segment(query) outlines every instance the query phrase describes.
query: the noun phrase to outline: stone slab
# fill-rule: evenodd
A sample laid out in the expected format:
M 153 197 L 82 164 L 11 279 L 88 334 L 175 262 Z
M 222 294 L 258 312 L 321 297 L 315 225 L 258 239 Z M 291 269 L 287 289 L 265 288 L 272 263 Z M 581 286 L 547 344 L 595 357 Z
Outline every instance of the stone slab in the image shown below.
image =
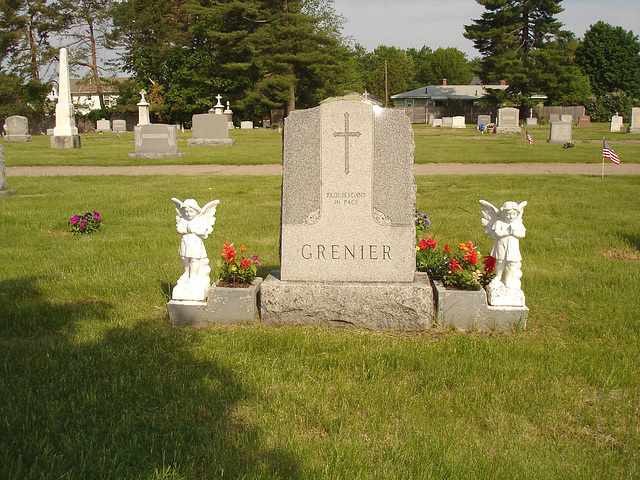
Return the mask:
M 113 121 L 113 131 L 116 132 L 126 132 L 126 120 L 121 119 L 117 119 Z
M 254 127 L 253 122 L 251 121 L 243 121 L 242 120 L 240 129 L 253 129 Z
M 432 126 L 435 127 L 442 127 L 442 119 L 434 119 L 432 122 Z
M 487 126 L 490 122 L 491 124 L 491 115 L 478 115 L 477 121 L 477 125 L 482 125 Z
M 562 114 L 561 117 L 560 121 L 572 123 L 573 121 L 573 116 L 570 114 Z
M 197 114 L 192 116 L 192 139 L 197 140 L 228 139 L 228 118 L 224 115 L 220 115 L 207 113 L 205 114 Z M 197 144 L 192 142 L 192 145 L 199 145 Z
M 191 139 L 187 139 L 187 146 L 230 146 L 235 145 L 235 139 L 225 138 L 227 139 L 199 139 L 193 138 Z
M 498 134 L 521 134 L 522 130 L 519 124 L 519 110 L 516 108 L 507 107 L 498 109 L 497 124 L 495 131 Z
M 32 136 L 29 134 L 25 135 L 5 135 L 4 137 L 4 141 L 7 142 L 28 142 L 32 141 Z
M 451 127 L 454 128 L 466 128 L 465 116 L 455 116 L 453 117 L 452 118 L 452 123 Z
M 583 116 L 581 116 L 579 117 L 577 125 L 580 126 L 590 126 L 591 124 L 591 117 L 587 115 Z
M 53 135 L 55 136 L 50 137 L 50 144 L 52 149 L 70 149 L 81 148 L 81 138 L 79 135 L 61 136 L 57 136 Z
M 535 117 L 528 117 L 526 120 L 526 126 L 529 127 L 536 127 L 538 124 L 538 119 Z
M 263 282 L 261 290 L 261 323 L 268 325 L 312 325 L 332 327 L 358 328 L 376 330 L 392 330 L 419 331 L 430 327 L 434 317 L 433 291 L 427 274 L 415 272 L 414 281 L 409 283 L 361 282 L 301 282 L 280 280 L 280 271 L 272 271 Z
M 616 115 L 612 116 L 610 126 L 610 132 L 618 132 L 622 129 L 623 123 L 623 117 L 616 114 Z
M 572 141 L 572 122 L 566 122 L 561 121 L 557 122 L 552 122 L 550 129 L 550 136 L 548 142 L 551 143 L 563 143 Z
M 640 107 L 631 107 L 629 115 L 629 126 L 627 129 L 627 133 L 640 133 Z
M 442 127 L 452 127 L 453 123 L 453 117 L 442 117 Z
M 185 156 L 185 152 L 178 152 L 174 153 L 129 153 L 127 158 L 136 159 L 161 159 L 180 158 Z
M 445 328 L 451 326 L 467 331 L 494 331 L 511 332 L 525 329 L 529 311 L 528 307 L 495 307 L 488 304 L 485 290 L 471 291 L 448 290 L 439 282 L 433 282 L 435 301 L 437 308 L 437 320 L 439 326 Z

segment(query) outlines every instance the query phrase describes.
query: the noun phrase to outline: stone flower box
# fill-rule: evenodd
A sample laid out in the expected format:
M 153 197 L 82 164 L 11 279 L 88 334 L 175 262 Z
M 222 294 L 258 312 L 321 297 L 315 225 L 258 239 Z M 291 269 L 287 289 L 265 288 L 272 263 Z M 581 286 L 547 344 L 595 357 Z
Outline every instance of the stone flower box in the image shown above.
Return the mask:
M 177 301 L 173 300 L 168 303 L 170 319 L 173 325 L 184 325 L 203 326 L 214 323 L 227 325 L 245 323 L 253 324 L 258 314 L 259 296 L 260 289 L 263 279 L 257 276 L 248 288 L 238 287 L 222 287 L 214 285 L 207 290 L 207 300 L 203 302 L 189 301 Z
M 511 332 L 525 329 L 528 312 L 528 307 L 500 307 L 488 305 L 486 293 L 484 289 L 476 291 L 446 289 L 441 281 L 433 281 L 434 296 L 437 312 L 437 322 L 440 327 L 454 326 L 464 331 L 502 331 Z

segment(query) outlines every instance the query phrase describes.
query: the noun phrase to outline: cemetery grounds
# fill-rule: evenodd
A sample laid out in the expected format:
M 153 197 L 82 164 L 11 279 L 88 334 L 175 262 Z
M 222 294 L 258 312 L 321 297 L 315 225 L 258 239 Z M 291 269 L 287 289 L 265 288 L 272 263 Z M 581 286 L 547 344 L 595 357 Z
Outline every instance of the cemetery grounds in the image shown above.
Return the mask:
M 529 201 L 523 216 L 528 235 L 522 240 L 524 288 L 530 313 L 526 330 L 505 334 L 462 333 L 435 328 L 422 332 L 380 332 L 302 327 L 241 327 L 175 328 L 169 324 L 166 304 L 181 270 L 172 198 L 221 199 L 214 231 L 205 242 L 212 265 L 226 240 L 261 254 L 260 276 L 278 268 L 281 178 L 277 176 L 157 176 L 7 177 L 8 188 L 20 190 L 17 196 L 0 198 L 0 478 L 266 479 L 637 478 L 640 471 L 640 228 L 639 175 L 616 176 L 615 165 L 607 164 L 607 176 L 418 175 L 417 210 L 428 213 L 433 224 L 424 235 L 453 246 L 471 240 L 486 254 L 492 246 L 480 223 L 479 198 L 500 204 L 508 200 Z M 640 135 L 610 134 L 606 124 L 573 128 L 574 148 L 547 143 L 548 125 L 529 129 L 536 145 L 529 146 L 522 135 L 481 136 L 470 127 L 458 132 L 415 125 L 416 163 L 600 162 L 603 136 L 625 163 L 640 163 Z M 4 144 L 7 165 L 132 165 L 133 134 L 84 134 L 82 150 L 50 150 L 47 136 L 22 144 Z M 236 131 L 236 147 L 186 148 L 189 132 L 180 135 L 181 159 L 144 162 L 148 164 L 260 164 L 281 162 L 281 136 L 276 130 Z M 91 235 L 71 235 L 67 222 L 73 215 L 97 209 L 103 219 L 101 230 Z

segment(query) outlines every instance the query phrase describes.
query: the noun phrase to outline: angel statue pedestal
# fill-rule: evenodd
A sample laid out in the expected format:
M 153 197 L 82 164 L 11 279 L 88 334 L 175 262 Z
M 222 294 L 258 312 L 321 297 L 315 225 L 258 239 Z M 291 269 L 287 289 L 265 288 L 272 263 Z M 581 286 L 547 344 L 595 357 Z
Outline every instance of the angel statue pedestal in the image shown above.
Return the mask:
M 185 320 L 176 323 L 202 323 L 199 319 L 205 315 L 207 295 L 210 285 L 210 269 L 209 262 L 203 240 L 212 232 L 215 221 L 215 213 L 219 200 L 212 201 L 200 208 L 195 200 L 189 198 L 183 202 L 175 198 L 171 198 L 176 207 L 176 228 L 181 237 L 179 251 L 184 269 L 184 273 L 178 280 L 172 292 L 172 299 L 168 306 L 171 320 L 175 324 L 177 319 Z

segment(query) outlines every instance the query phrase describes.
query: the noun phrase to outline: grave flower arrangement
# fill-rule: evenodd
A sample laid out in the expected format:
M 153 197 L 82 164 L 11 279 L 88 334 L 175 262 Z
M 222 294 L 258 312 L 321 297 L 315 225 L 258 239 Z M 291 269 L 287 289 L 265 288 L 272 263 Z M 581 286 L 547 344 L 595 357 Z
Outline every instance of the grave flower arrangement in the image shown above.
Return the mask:
M 221 254 L 221 265 L 217 270 L 217 275 L 219 279 L 218 285 L 228 287 L 246 287 L 250 286 L 257 274 L 257 268 L 260 264 L 257 253 L 248 256 L 242 256 L 238 255 L 238 250 L 244 255 L 247 248 L 243 245 L 237 250 L 233 243 L 225 242 Z
M 74 215 L 68 222 L 70 229 L 73 234 L 88 234 L 93 233 L 99 230 L 101 226 L 102 219 L 98 211 L 93 210 L 92 212 L 88 212 L 83 215 Z
M 483 257 L 471 241 L 458 244 L 457 249 L 445 245 L 443 249 L 438 249 L 438 242 L 433 238 L 426 239 L 422 238 L 417 242 L 416 251 L 416 271 L 427 272 L 431 280 L 441 280 L 446 287 L 467 290 L 478 290 L 488 284 L 494 278 L 495 259 L 489 255 Z M 430 227 L 431 223 L 426 214 L 415 211 L 414 217 L 417 229 L 423 232 Z

